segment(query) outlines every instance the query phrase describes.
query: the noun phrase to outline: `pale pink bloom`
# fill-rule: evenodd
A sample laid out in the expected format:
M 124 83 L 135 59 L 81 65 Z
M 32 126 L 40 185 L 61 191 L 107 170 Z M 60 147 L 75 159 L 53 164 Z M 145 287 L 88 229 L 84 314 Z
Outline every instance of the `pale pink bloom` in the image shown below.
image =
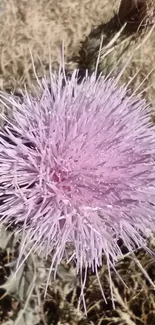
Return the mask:
M 75 261 L 78 273 L 82 274 L 82 269 L 90 268 L 97 273 L 97 268 L 102 265 L 102 255 L 106 256 L 108 265 L 112 267 L 122 254 L 117 240 L 121 237 L 130 252 L 137 247 L 143 247 L 147 249 L 146 240 L 155 229 L 155 164 L 155 129 L 151 120 L 150 108 L 146 105 L 145 101 L 133 96 L 129 96 L 126 87 L 117 87 L 116 80 L 100 77 L 96 80 L 95 75 L 86 78 L 79 84 L 76 72 L 64 83 L 62 72 L 58 75 L 52 74 L 50 82 L 50 91 L 47 81 L 43 80 L 36 96 L 25 93 L 23 103 L 19 102 L 15 97 L 10 96 L 8 100 L 14 107 L 12 116 L 7 120 L 7 124 L 1 132 L 0 139 L 0 183 L 1 203 L 0 210 L 1 222 L 7 225 L 14 224 L 21 233 L 21 255 L 31 248 L 46 257 L 52 252 L 51 270 L 56 269 L 63 257 Z M 67 255 L 67 248 L 71 248 L 72 254 Z

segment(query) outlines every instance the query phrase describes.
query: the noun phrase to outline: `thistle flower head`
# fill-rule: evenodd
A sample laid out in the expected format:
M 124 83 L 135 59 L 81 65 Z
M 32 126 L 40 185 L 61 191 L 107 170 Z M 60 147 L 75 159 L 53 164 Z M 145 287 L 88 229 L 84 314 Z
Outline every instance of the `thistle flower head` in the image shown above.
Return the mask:
M 52 267 L 56 268 L 66 254 L 68 246 L 72 248 L 72 255 L 67 258 L 75 260 L 78 272 L 82 272 L 82 268 L 91 268 L 97 272 L 97 267 L 102 265 L 102 259 L 103 253 L 112 266 L 121 254 L 117 239 L 122 238 L 129 251 L 133 251 L 136 247 L 146 247 L 146 239 L 155 229 L 155 208 L 153 204 L 155 200 L 155 167 L 154 163 L 155 151 L 155 131 L 150 118 L 150 109 L 144 101 L 133 95 L 129 95 L 126 86 L 118 87 L 115 80 L 100 77 L 96 80 L 95 74 L 90 77 L 86 76 L 82 82 L 78 84 L 78 74 L 75 70 L 70 79 L 64 81 L 62 73 L 51 75 L 50 89 L 48 83 L 44 78 L 35 95 L 25 93 L 22 103 L 12 96 L 8 99 L 13 107 L 12 116 L 7 119 L 7 123 L 1 131 L 0 136 L 0 189 L 1 195 L 0 218 L 5 225 L 17 224 L 22 236 L 21 252 L 31 248 L 46 256 L 52 252 Z

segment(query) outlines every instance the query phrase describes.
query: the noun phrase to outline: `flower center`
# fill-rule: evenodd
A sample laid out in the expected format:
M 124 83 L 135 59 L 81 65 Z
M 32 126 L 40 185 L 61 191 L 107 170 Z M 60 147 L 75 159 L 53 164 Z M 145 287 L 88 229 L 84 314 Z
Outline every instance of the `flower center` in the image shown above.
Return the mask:
M 69 191 L 70 193 L 71 189 L 71 186 L 67 183 L 69 183 L 68 180 L 68 176 L 67 172 L 63 171 L 59 169 L 58 169 L 54 171 L 53 170 L 53 174 L 52 177 L 53 181 L 57 183 L 61 189 L 66 190 L 64 191 Z

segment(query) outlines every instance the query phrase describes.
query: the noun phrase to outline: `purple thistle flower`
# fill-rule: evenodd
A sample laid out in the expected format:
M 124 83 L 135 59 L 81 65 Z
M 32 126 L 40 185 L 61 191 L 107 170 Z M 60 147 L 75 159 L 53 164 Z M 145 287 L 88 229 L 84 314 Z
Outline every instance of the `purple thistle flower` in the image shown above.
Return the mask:
M 67 256 L 69 260 L 75 260 L 78 272 L 82 275 L 82 269 L 90 268 L 97 273 L 97 268 L 102 265 L 102 256 L 105 255 L 108 265 L 113 267 L 117 260 L 122 254 L 118 241 L 120 237 L 130 252 L 139 247 L 147 248 L 146 239 L 155 229 L 155 208 L 153 204 L 155 200 L 155 166 L 154 162 L 155 152 L 155 131 L 150 116 L 150 109 L 145 102 L 137 97 L 129 95 L 126 87 L 117 87 L 117 80 L 100 77 L 96 81 L 96 76 L 86 77 L 79 85 L 77 71 L 64 83 L 63 74 L 51 75 L 50 91 L 47 80 L 43 80 L 36 95 L 24 94 L 23 104 L 14 97 L 10 95 L 9 100 L 13 107 L 12 115 L 7 122 L 0 134 L 0 190 L 1 196 L 0 219 L 3 224 L 22 224 L 20 230 L 22 239 L 21 246 L 21 256 L 26 250 L 31 248 L 44 256 L 53 253 L 52 267 L 56 270 L 63 257 L 67 255 L 67 247 L 72 248 L 72 255 Z

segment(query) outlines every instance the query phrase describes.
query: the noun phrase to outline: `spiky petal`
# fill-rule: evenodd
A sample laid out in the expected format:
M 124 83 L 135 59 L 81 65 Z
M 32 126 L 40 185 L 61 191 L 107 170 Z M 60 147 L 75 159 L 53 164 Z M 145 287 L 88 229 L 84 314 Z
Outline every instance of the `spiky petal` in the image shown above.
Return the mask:
M 96 271 L 98 266 L 102 265 L 102 256 L 104 252 L 108 263 L 114 263 L 122 253 L 117 241 L 120 237 L 131 252 L 136 247 L 146 247 L 146 239 L 155 229 L 155 166 L 154 162 L 155 152 L 155 130 L 150 118 L 150 109 L 145 102 L 137 97 L 129 95 L 126 87 L 118 87 L 115 80 L 101 77 L 96 80 L 95 75 L 87 77 L 79 84 L 76 70 L 71 77 L 64 83 L 63 74 L 51 75 L 50 88 L 46 80 L 42 81 L 40 88 L 35 96 L 26 93 L 22 104 L 12 96 L 8 99 L 14 108 L 10 118 L 0 134 L 0 178 L 1 204 L 0 209 L 1 221 L 5 224 L 17 224 L 22 234 L 21 254 L 32 247 L 44 256 L 53 253 L 52 266 L 56 268 L 61 261 L 65 254 L 67 247 L 72 247 L 72 254 L 70 258 L 76 260 L 77 272 L 82 272 L 82 267 L 91 268 Z

